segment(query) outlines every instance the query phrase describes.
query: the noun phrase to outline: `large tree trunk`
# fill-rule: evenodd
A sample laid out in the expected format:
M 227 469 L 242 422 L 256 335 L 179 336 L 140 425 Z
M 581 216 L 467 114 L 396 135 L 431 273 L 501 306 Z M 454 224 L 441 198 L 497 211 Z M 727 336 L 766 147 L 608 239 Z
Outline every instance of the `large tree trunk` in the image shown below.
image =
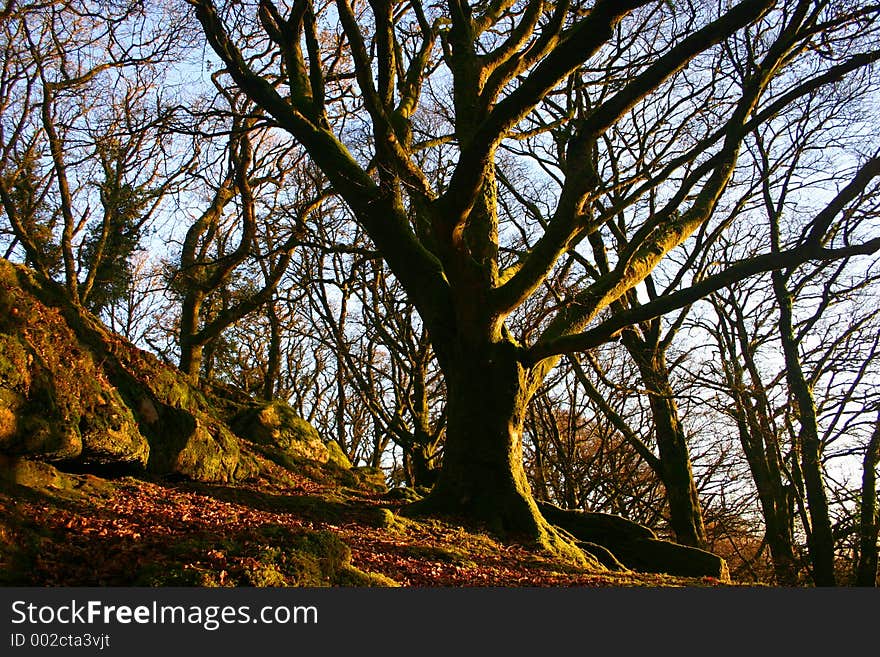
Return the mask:
M 460 350 L 453 367 L 446 368 L 448 396 L 446 438 L 442 468 L 435 487 L 427 498 L 413 505 L 413 512 L 464 518 L 481 523 L 492 532 L 510 539 L 537 545 L 557 555 L 583 563 L 584 554 L 560 535 L 540 514 L 527 481 L 522 460 L 522 429 L 529 396 L 528 372 L 516 359 L 516 348 L 510 342 L 500 342 L 473 349 Z

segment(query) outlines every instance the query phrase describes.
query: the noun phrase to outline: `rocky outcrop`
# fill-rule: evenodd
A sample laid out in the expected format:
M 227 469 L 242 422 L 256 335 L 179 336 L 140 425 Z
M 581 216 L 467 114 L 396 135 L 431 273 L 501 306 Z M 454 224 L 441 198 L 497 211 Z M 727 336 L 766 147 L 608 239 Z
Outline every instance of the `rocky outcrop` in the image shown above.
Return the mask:
M 217 418 L 201 393 L 172 367 L 107 331 L 94 317 L 64 302 L 63 294 L 51 283 L 38 283 L 29 271 L 0 259 L 0 454 L 36 457 L 49 462 L 95 468 L 109 468 L 179 475 L 202 481 L 226 482 L 255 475 L 255 462 L 242 452 L 238 438 Z
M 18 283 L 24 272 L 4 261 L 0 261 L 0 450 L 6 453 L 39 455 L 53 461 L 73 461 L 96 466 L 119 465 L 137 469 L 147 467 L 150 450 L 149 442 L 139 429 L 136 417 L 108 378 L 95 354 L 85 346 L 67 323 L 59 310 L 42 303 Z
M 610 514 L 594 513 L 563 509 L 548 503 L 539 503 L 539 510 L 549 522 L 565 530 L 584 545 L 584 549 L 596 554 L 595 546 L 600 546 L 608 552 L 602 556 L 609 561 L 613 559 L 631 570 L 689 577 L 712 577 L 724 581 L 729 581 L 728 567 L 724 559 L 707 551 L 659 539 L 652 530 L 622 517 Z
M 327 446 L 322 442 L 316 429 L 306 421 L 298 416 L 288 404 L 281 400 L 273 400 L 243 411 L 232 420 L 231 425 L 236 434 L 257 444 L 272 447 L 295 459 L 303 459 L 325 464 L 330 460 L 330 453 Z

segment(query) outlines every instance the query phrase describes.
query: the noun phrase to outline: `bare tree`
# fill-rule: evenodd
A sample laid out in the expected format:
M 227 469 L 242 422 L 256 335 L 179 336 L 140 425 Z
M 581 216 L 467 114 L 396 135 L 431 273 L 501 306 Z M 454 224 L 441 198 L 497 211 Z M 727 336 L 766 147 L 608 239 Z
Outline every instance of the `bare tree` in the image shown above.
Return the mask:
M 300 238 L 305 218 L 321 200 L 320 186 L 315 181 L 303 188 L 304 177 L 293 181 L 293 192 L 280 193 L 298 164 L 299 154 L 287 144 L 279 144 L 265 128 L 259 129 L 257 115 L 249 115 L 248 105 L 235 97 L 225 97 L 230 107 L 231 122 L 220 175 L 209 191 L 209 201 L 186 231 L 172 284 L 180 291 L 181 303 L 179 326 L 180 367 L 193 382 L 198 382 L 204 366 L 203 353 L 231 325 L 270 302 L 281 279 L 289 267 Z M 246 284 L 234 289 L 229 285 L 249 267 L 257 268 L 261 282 L 250 290 Z M 258 226 L 268 220 L 275 224 L 273 232 L 260 231 Z
M 837 216 L 879 170 L 880 161 L 870 160 L 815 221 L 805 240 L 794 249 L 755 256 L 690 286 L 602 322 L 602 312 L 645 279 L 662 260 L 710 220 L 735 171 L 742 141 L 813 89 L 842 79 L 875 61 L 875 7 L 854 5 L 843 8 L 821 1 L 781 2 L 747 0 L 728 8 L 649 2 L 597 2 L 588 8 L 568 3 L 493 3 L 477 6 L 455 1 L 442 8 L 376 1 L 358 12 L 345 0 L 328 9 L 304 0 L 283 8 L 264 0 L 253 6 L 218 6 L 209 0 L 191 1 L 208 40 L 237 86 L 303 146 L 367 233 L 418 310 L 446 379 L 448 422 L 442 474 L 420 510 L 461 514 L 487 522 L 495 529 L 531 537 L 548 548 L 579 558 L 538 513 L 521 466 L 522 429 L 528 400 L 562 354 L 591 349 L 629 325 L 680 308 L 734 280 L 766 270 L 842 254 L 823 245 L 828 215 Z M 572 83 L 583 89 L 585 111 L 566 117 L 565 164 L 543 234 L 517 263 L 501 258 L 496 163 L 499 146 L 517 135 L 553 92 Z M 560 256 L 603 227 L 609 230 L 623 211 L 634 216 L 618 237 L 619 255 L 607 274 L 598 274 L 560 307 L 531 345 L 514 342 L 505 320 L 555 273 Z M 703 110 L 685 119 L 681 129 L 663 135 L 655 159 L 626 162 L 631 189 L 622 200 L 609 204 L 609 180 L 600 175 L 603 140 L 632 108 L 665 94 L 681 103 L 702 103 Z M 427 89 L 442 103 L 458 153 L 454 171 L 445 187 L 436 189 L 412 157 L 419 100 Z M 340 65 L 355 77 L 363 103 L 344 110 L 370 129 L 373 147 L 370 161 L 358 161 L 344 143 L 351 140 L 343 125 L 336 123 Z M 628 40 L 625 65 L 593 68 L 609 45 Z M 877 240 L 841 247 L 845 253 L 873 253 L 880 244 Z M 650 212 L 640 202 L 650 190 L 663 190 L 661 205 Z M 320 32 L 325 20 L 340 27 L 337 33 Z M 722 71 L 707 84 L 696 84 L 711 70 Z M 688 90 L 685 99 L 674 94 L 680 83 Z M 267 54 L 258 64 L 251 57 L 258 49 Z
M 62 272 L 70 303 L 99 311 L 124 294 L 131 281 L 131 260 L 162 200 L 186 169 L 186 161 L 164 144 L 169 113 L 158 90 L 168 62 L 182 45 L 179 20 L 170 8 L 160 21 L 161 30 L 133 4 L 120 3 L 99 16 L 83 3 L 74 1 L 45 4 L 15 3 L 0 18 L 5 59 L 0 86 L 3 117 L 0 135 L 0 202 L 12 236 L 7 257 L 21 249 L 25 259 L 42 277 L 51 278 Z

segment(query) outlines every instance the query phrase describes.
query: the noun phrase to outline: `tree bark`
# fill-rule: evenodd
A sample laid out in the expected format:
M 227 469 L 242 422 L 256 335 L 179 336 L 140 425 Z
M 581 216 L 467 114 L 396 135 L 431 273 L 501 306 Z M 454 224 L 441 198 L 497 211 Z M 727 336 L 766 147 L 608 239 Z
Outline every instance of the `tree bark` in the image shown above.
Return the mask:
M 859 536 L 860 542 L 859 558 L 856 576 L 856 586 L 862 586 L 873 587 L 877 585 L 878 549 L 878 530 L 880 530 L 880 521 L 877 510 L 877 476 L 876 469 L 880 461 L 880 416 L 877 423 L 863 460 L 863 471 L 861 495 L 860 524 Z
M 267 357 L 267 364 L 261 394 L 265 400 L 273 400 L 281 378 L 282 340 L 282 333 L 280 321 L 276 310 L 274 301 L 270 301 L 266 307 L 267 317 L 269 321 L 270 332 L 269 347 Z
M 434 489 L 425 499 L 412 505 L 412 512 L 464 518 L 483 524 L 489 531 L 510 539 L 538 545 L 558 555 L 583 564 L 584 554 L 560 535 L 540 514 L 527 481 L 522 458 L 522 430 L 530 392 L 529 372 L 518 360 L 516 346 L 506 340 L 467 349 L 459 349 L 453 366 L 446 368 L 448 394 L 446 438 L 443 465 Z
M 808 541 L 814 583 L 818 586 L 835 586 L 836 580 L 834 570 L 834 541 L 822 468 L 821 445 L 813 396 L 802 367 L 793 325 L 792 295 L 787 289 L 783 272 L 774 272 L 772 276 L 774 290 L 779 308 L 779 332 L 784 354 L 787 381 L 791 398 L 795 402 L 800 429 L 797 437 L 800 450 L 800 462 L 806 493 L 810 522 Z
M 791 530 L 793 514 L 792 505 L 784 486 L 778 461 L 771 452 L 774 448 L 769 444 L 765 445 L 761 435 L 753 435 L 757 432 L 750 431 L 745 418 L 737 418 L 739 427 L 740 439 L 758 494 L 765 523 L 765 538 L 770 551 L 777 583 L 784 586 L 794 586 L 797 582 L 797 561 L 794 554 L 793 539 Z
M 438 471 L 431 463 L 433 457 L 427 453 L 428 445 L 419 441 L 418 434 L 412 445 L 404 453 L 406 475 L 408 487 L 431 487 L 436 483 Z
M 728 387 L 734 402 L 734 414 L 742 447 L 756 487 L 765 523 L 765 539 L 770 550 L 776 582 L 784 586 L 795 586 L 798 582 L 799 563 L 795 555 L 793 529 L 795 511 L 791 492 L 785 483 L 777 433 L 771 420 L 772 411 L 758 368 L 741 308 L 734 305 L 729 330 L 726 341 L 729 359 L 725 365 Z M 745 381 L 745 371 L 749 373 L 751 385 L 747 387 Z M 726 315 L 719 309 L 719 316 Z M 739 343 L 739 354 L 735 348 Z
M 186 292 L 181 309 L 179 336 L 180 353 L 179 368 L 194 385 L 198 384 L 201 370 L 203 349 L 203 344 L 193 339 L 199 331 L 201 309 L 206 295 L 199 289 L 191 289 Z
M 679 543 L 704 549 L 706 543 L 706 537 L 697 488 L 694 480 L 686 437 L 678 416 L 678 411 L 664 356 L 659 348 L 654 349 L 630 332 L 624 335 L 623 343 L 636 363 L 648 393 L 660 459 L 658 474 L 664 484 L 669 511 L 669 524 Z

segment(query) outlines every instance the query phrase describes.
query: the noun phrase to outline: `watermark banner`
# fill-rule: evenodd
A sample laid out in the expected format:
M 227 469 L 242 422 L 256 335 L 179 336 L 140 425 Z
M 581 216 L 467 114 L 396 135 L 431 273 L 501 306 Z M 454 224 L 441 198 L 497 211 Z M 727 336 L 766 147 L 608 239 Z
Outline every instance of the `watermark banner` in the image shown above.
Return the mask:
M 470 654 L 483 649 L 519 654 L 556 648 L 574 648 L 584 654 L 600 649 L 626 653 L 636 650 L 651 650 L 672 640 L 687 655 L 689 647 L 720 645 L 748 647 L 749 641 L 760 635 L 762 646 L 789 646 L 809 637 L 809 647 L 819 648 L 825 637 L 834 639 L 827 648 L 840 649 L 848 636 L 846 627 L 871 627 L 880 599 L 877 590 L 788 590 L 598 589 L 350 589 L 0 588 L 1 655 L 52 654 L 150 655 L 160 657 L 182 654 L 249 657 L 257 650 L 267 655 L 322 654 Z M 802 632 L 808 626 L 824 632 Z

